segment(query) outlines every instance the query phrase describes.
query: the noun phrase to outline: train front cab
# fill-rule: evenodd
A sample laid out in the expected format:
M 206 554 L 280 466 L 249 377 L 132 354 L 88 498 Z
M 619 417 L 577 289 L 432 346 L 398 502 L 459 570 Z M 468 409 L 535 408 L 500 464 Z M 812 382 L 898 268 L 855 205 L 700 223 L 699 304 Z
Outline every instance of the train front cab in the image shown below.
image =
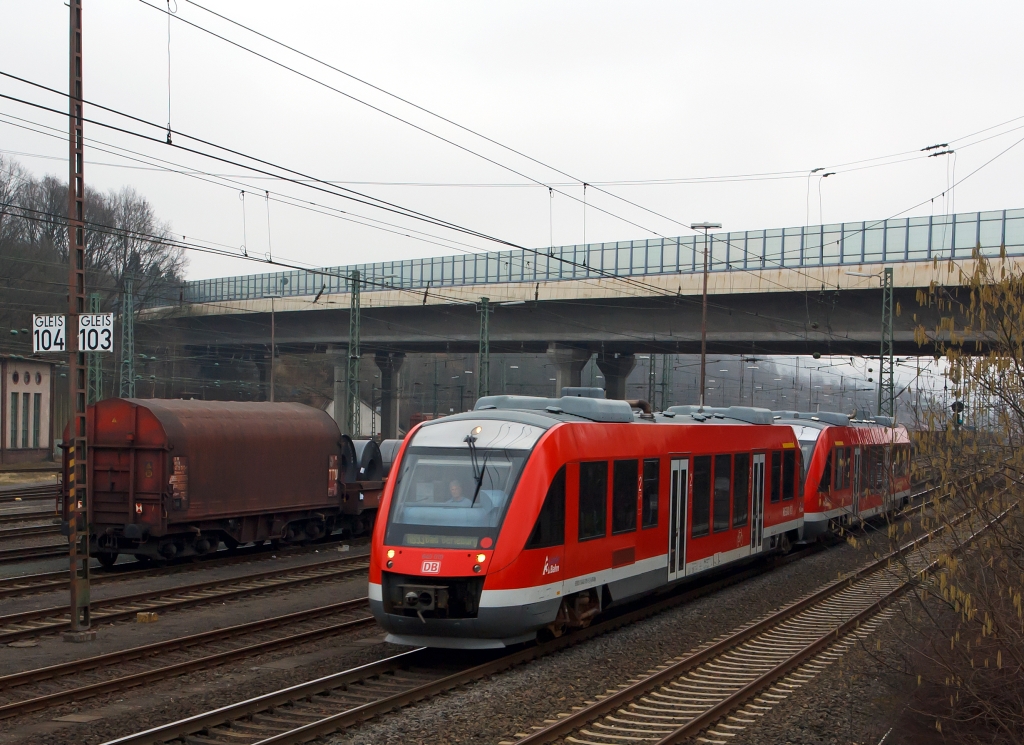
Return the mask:
M 399 461 L 400 476 L 385 495 L 386 520 L 380 520 L 374 535 L 370 590 L 371 608 L 393 642 L 416 645 L 474 648 L 498 647 L 529 640 L 542 628 L 555 635 L 586 624 L 603 608 L 769 550 L 785 548 L 798 536 L 802 521 L 801 458 L 792 430 L 720 419 L 696 420 L 688 416 L 658 416 L 658 421 L 625 425 L 584 421 L 563 416 L 503 411 L 499 414 L 517 422 L 478 418 L 500 412 L 475 412 L 450 417 L 412 432 Z M 426 522 L 427 512 L 410 513 L 409 495 L 421 489 L 423 509 L 449 509 L 447 475 L 426 487 L 412 487 L 416 470 L 430 463 L 403 459 L 427 452 L 425 434 L 449 447 L 480 427 L 478 458 L 483 458 L 501 427 L 531 428 L 532 450 L 524 453 L 519 480 L 506 479 L 509 490 L 499 497 L 506 510 L 486 532 L 457 531 L 437 525 L 435 536 L 414 525 L 406 531 L 401 521 L 411 517 Z M 465 451 L 461 468 L 473 469 Z

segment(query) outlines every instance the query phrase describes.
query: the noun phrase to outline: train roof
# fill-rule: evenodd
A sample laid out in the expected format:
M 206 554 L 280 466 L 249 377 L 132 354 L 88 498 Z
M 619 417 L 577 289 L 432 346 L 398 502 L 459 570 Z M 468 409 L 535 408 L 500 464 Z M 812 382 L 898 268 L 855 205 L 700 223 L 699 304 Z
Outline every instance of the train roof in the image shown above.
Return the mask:
M 767 409 L 740 406 L 720 407 L 676 406 L 659 413 L 639 413 L 633 410 L 635 402 L 605 399 L 587 393 L 588 389 L 566 389 L 562 392 L 571 393 L 558 398 L 500 395 L 480 398 L 472 411 L 452 416 L 460 418 L 484 418 L 509 419 L 547 429 L 560 421 L 579 421 L 621 423 L 700 424 L 708 423 L 769 425 L 773 423 L 772 412 Z
M 771 411 L 774 420 L 783 423 L 789 423 L 796 422 L 805 426 L 818 426 L 822 428 L 826 426 L 873 426 L 892 427 L 897 426 L 894 418 L 886 416 L 875 416 L 868 419 L 855 419 L 844 413 L 820 411 L 816 412 L 801 412 L 789 410 Z

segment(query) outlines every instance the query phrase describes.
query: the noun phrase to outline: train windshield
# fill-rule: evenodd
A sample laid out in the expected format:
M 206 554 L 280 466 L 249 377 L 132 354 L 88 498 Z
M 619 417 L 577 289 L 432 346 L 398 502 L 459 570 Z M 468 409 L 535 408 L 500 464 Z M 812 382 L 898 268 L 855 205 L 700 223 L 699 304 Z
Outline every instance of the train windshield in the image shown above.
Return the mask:
M 821 432 L 819 428 L 797 425 L 792 425 L 800 446 L 802 452 L 803 472 L 803 477 L 806 478 L 813 454 L 816 446 L 817 440 Z
M 418 447 L 410 446 L 404 456 L 390 511 L 386 540 L 387 544 L 429 548 L 453 548 L 462 549 L 489 548 L 493 546 L 517 481 L 529 452 L 525 450 Z

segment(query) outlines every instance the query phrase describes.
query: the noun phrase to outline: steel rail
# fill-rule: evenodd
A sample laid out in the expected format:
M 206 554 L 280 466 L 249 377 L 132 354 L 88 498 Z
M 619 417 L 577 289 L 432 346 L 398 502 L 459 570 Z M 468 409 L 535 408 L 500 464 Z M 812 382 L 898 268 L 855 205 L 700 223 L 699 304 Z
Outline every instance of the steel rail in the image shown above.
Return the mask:
M 0 706 L 0 719 L 15 717 L 62 703 L 127 689 L 151 682 L 156 682 L 197 670 L 204 670 L 230 662 L 355 630 L 375 624 L 373 616 L 363 616 L 327 626 L 292 634 L 116 678 L 76 687 Z M 0 691 L 102 668 L 212 643 L 218 643 L 239 637 L 330 615 L 367 608 L 366 597 L 247 623 L 88 658 L 0 677 Z
M 92 601 L 92 616 L 95 621 L 111 621 L 135 616 L 140 611 L 157 611 L 183 608 L 329 580 L 365 571 L 369 566 L 365 555 L 243 575 L 236 578 L 215 580 Z M 64 629 L 69 625 L 66 605 L 0 616 L 0 643 L 41 635 Z M 4 632 L 4 627 L 13 629 Z

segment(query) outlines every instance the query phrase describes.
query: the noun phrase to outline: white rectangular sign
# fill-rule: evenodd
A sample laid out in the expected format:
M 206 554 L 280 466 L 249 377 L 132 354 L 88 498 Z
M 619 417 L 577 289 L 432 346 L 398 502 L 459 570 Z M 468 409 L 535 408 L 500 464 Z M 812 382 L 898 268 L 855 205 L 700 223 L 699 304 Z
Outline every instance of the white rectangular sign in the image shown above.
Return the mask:
M 111 352 L 113 348 L 113 313 L 102 313 L 100 314 L 83 314 L 79 316 L 78 342 L 80 351 L 89 352 Z
M 79 350 L 85 352 L 113 352 L 113 313 L 102 313 L 100 314 L 83 314 L 79 316 L 78 341 Z M 33 315 L 33 353 L 56 352 L 66 352 L 66 317 L 62 315 Z
M 52 352 L 66 352 L 65 323 L 65 315 L 33 315 L 33 329 L 32 333 L 33 347 L 33 353 Z

